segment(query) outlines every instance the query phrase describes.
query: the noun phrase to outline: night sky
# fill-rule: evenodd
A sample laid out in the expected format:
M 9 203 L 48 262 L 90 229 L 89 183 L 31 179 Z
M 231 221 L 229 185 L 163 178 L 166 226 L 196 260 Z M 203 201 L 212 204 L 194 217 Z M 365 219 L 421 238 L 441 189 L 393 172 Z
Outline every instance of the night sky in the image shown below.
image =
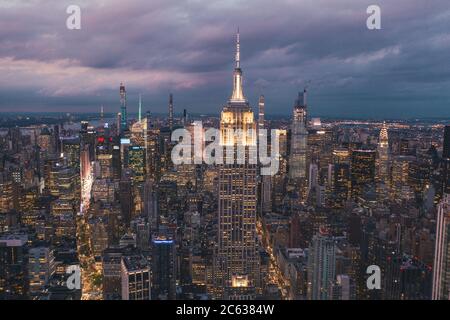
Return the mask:
M 241 43 L 241 62 L 244 78 L 244 91 L 252 106 L 256 107 L 258 94 L 265 94 L 267 114 L 289 115 L 298 91 L 308 83 L 310 112 L 313 116 L 398 118 L 431 117 L 450 118 L 450 6 L 448 0 L 256 0 L 236 1 L 106 0 L 0 0 L 0 111 L 53 112 L 97 112 L 103 104 L 106 112 L 119 112 L 119 84 L 123 81 L 128 90 L 129 112 L 137 112 L 138 93 L 142 93 L 145 109 L 158 114 L 165 112 L 169 93 L 174 92 L 175 113 L 181 113 L 184 108 L 193 113 L 217 114 L 230 96 L 231 91 L 236 29 L 240 27 Z M 81 30 L 67 30 L 66 25 L 66 7 L 77 3 L 81 8 Z M 381 30 L 367 30 L 367 7 L 374 3 L 381 7 Z

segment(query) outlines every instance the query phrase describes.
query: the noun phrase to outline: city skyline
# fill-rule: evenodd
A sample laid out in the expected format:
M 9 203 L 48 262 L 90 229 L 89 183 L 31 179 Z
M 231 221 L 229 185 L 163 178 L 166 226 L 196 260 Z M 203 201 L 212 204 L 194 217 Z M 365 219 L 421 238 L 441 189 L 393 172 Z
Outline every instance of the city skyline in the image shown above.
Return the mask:
M 143 111 L 165 113 L 169 94 L 174 93 L 176 115 L 186 108 L 193 113 L 219 113 L 232 85 L 229 81 L 232 51 L 229 45 L 238 26 L 244 43 L 241 59 L 246 63 L 245 85 L 248 99 L 255 106 L 260 94 L 265 94 L 267 115 L 289 115 L 297 92 L 308 86 L 311 93 L 309 98 L 310 114 L 315 116 L 388 118 L 441 117 L 450 116 L 448 107 L 450 76 L 443 67 L 449 49 L 447 27 L 449 10 L 443 10 L 445 1 L 424 4 L 419 1 L 380 1 L 382 30 L 367 30 L 366 25 L 368 1 L 346 1 L 339 3 L 322 0 L 326 10 L 307 1 L 285 1 L 274 7 L 267 2 L 259 3 L 260 13 L 250 12 L 254 2 L 194 2 L 186 5 L 152 1 L 151 5 L 140 1 L 133 1 L 127 4 L 80 1 L 81 13 L 81 30 L 68 30 L 65 25 L 67 4 L 64 0 L 57 3 L 36 1 L 26 3 L 10 1 L 0 4 L 4 10 L 0 13 L 4 26 L 0 39 L 0 69 L 5 75 L 0 83 L 0 112 L 20 111 L 25 112 L 85 112 L 99 109 L 102 104 L 106 113 L 118 111 L 120 107 L 116 89 L 122 81 L 127 87 L 128 113 L 137 113 L 140 93 L 143 101 Z
M 285 309 L 278 300 L 294 301 L 297 308 L 308 301 L 381 300 L 450 300 L 450 115 L 437 111 L 439 99 L 447 101 L 445 61 L 416 49 L 429 43 L 429 51 L 444 52 L 450 36 L 433 28 L 450 16 L 450 10 L 436 13 L 434 5 L 379 4 L 383 8 L 372 29 L 366 15 L 381 9 L 375 4 L 360 12 L 355 0 L 342 0 L 350 9 L 341 10 L 327 0 L 286 1 L 267 12 L 265 0 L 255 15 L 247 2 L 208 2 L 193 0 L 186 5 L 152 1 L 151 10 L 139 0 L 128 3 L 83 0 L 66 10 L 83 14 L 65 22 L 72 41 L 54 45 L 61 33 L 45 33 L 55 18 L 46 12 L 37 34 L 24 29 L 23 22 L 8 18 L 0 35 L 0 72 L 5 71 L 0 81 L 0 203 L 0 300 L 107 300 L 178 301 L 170 304 L 155 302 L 149 304 L 178 315 L 270 315 Z M 433 37 L 425 39 L 393 27 L 386 39 L 383 35 L 393 17 L 408 27 L 423 25 L 409 21 L 420 10 Z M 16 106 L 13 113 L 1 108 L 12 101 L 3 93 L 13 88 L 27 91 L 14 97 L 18 103 L 39 95 L 44 105 L 31 115 Z M 292 46 L 295 23 L 317 29 L 317 22 L 330 12 L 345 20 L 330 20 L 312 35 L 299 34 L 306 42 Z M 21 2 L 0 0 L 0 9 L 21 10 L 32 20 L 37 16 L 29 10 L 44 3 L 40 0 Z M 46 111 L 57 98 L 70 110 Z M 365 31 L 346 38 L 358 22 Z M 364 49 L 356 45 L 372 37 L 377 40 Z M 285 20 L 269 20 L 289 7 Z M 15 42 L 2 35 L 21 34 L 23 41 Z M 291 20 L 295 8 L 303 8 L 296 21 Z M 85 28 L 100 28 L 107 33 L 84 32 Z M 155 33 L 148 33 L 147 22 L 152 21 Z M 316 3 L 332 6 L 320 12 Z M 428 119 L 420 118 L 415 102 Z M 145 58 L 141 49 L 156 53 Z M 37 42 L 32 42 L 36 34 L 45 35 Z M 224 22 L 213 24 L 219 13 Z M 402 97 L 392 105 L 393 94 Z M 337 50 L 331 56 L 329 50 L 334 44 Z M 270 34 L 279 27 L 283 34 Z M 333 104 L 322 103 L 332 96 Z M 1 57 L 13 51 L 17 56 Z M 183 34 L 178 46 L 172 44 Z M 415 47 L 405 45 L 415 39 Z

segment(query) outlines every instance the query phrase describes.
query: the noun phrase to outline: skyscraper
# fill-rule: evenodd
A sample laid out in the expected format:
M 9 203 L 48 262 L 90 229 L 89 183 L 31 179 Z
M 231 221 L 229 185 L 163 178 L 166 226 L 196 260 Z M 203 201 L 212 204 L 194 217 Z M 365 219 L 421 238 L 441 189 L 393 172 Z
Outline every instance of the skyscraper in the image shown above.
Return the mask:
M 379 136 L 379 140 L 377 149 L 378 157 L 378 177 L 380 182 L 386 185 L 389 180 L 389 152 L 388 133 L 386 123 L 383 123 L 383 126 L 380 132 Z
M 351 182 L 352 196 L 356 199 L 364 194 L 365 189 L 371 185 L 375 180 L 375 165 L 376 155 L 375 151 L 371 150 L 362 150 L 353 150 L 351 156 Z
M 331 298 L 330 287 L 335 280 L 336 264 L 336 246 L 334 238 L 331 236 L 325 228 L 321 228 L 318 234 L 314 236 L 309 250 L 308 267 L 308 296 L 310 300 L 327 300 Z
M 126 130 L 127 130 L 127 104 L 126 91 L 125 87 L 123 83 L 121 83 L 120 86 L 120 110 L 121 115 L 120 124 L 120 128 L 122 132 Z
M 138 116 L 138 121 L 141 122 L 142 118 L 142 97 L 140 93 L 139 95 L 139 101 Z
M 153 276 L 152 291 L 153 299 L 172 300 L 176 298 L 176 260 L 175 243 L 172 237 L 162 234 L 152 238 L 152 272 Z
M 218 236 L 217 251 L 215 257 L 215 298 L 254 299 L 255 290 L 259 287 L 259 257 L 257 248 L 256 229 L 257 189 L 257 169 L 256 164 L 249 164 L 249 155 L 250 147 L 256 147 L 256 126 L 251 108 L 243 93 L 242 82 L 242 71 L 240 67 L 240 44 L 238 31 L 236 45 L 236 64 L 234 72 L 233 92 L 228 104 L 222 109 L 220 127 L 220 143 L 223 148 L 233 151 L 234 164 L 224 164 L 219 166 L 219 179 Z M 243 164 L 237 164 L 237 148 L 244 148 L 246 154 Z M 233 130 L 242 130 L 243 136 L 236 137 Z
M 436 240 L 435 244 L 434 267 L 433 277 L 432 300 L 450 300 L 450 196 L 448 193 L 438 206 L 438 212 L 436 226 Z
M 290 184 L 300 188 L 301 197 L 303 195 L 307 184 L 306 178 L 307 166 L 307 141 L 308 137 L 307 124 L 307 115 L 306 88 L 303 93 L 299 93 L 293 109 L 293 117 L 291 127 L 291 140 L 289 162 L 289 174 Z
M 28 269 L 27 246 L 28 237 L 24 234 L 5 234 L 0 237 L 0 300 L 17 299 L 27 299 L 29 291 Z
M 265 100 L 264 95 L 262 95 L 259 97 L 258 110 L 258 130 L 262 130 L 264 129 L 265 107 Z
M 169 96 L 169 104 L 168 109 L 169 117 L 168 121 L 170 130 L 171 132 L 173 129 L 173 96 L 172 92 Z
M 122 300 L 151 300 L 151 284 L 150 269 L 146 258 L 141 255 L 134 255 L 132 256 L 128 256 L 122 257 L 121 270 L 121 296 Z
M 272 205 L 271 201 L 272 185 L 272 177 L 268 175 L 260 176 L 260 192 L 259 190 L 260 198 L 260 212 L 267 212 L 271 210 Z M 265 128 L 265 99 L 263 95 L 259 96 L 258 111 L 258 143 L 262 142 L 263 137 L 262 132 Z
M 442 194 L 450 194 L 450 125 L 446 125 L 444 131 L 443 153 L 442 165 L 443 163 L 443 177 L 442 190 Z

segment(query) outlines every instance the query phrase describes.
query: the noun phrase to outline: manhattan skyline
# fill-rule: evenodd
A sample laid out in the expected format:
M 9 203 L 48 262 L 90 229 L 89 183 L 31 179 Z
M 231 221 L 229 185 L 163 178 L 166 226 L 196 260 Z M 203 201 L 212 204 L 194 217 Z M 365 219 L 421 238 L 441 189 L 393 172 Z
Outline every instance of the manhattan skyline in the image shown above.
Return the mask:
M 381 11 L 381 30 L 368 30 L 366 25 L 368 1 L 320 1 L 323 6 L 307 1 L 282 1 L 275 8 L 265 1 L 258 3 L 258 12 L 252 10 L 254 1 L 206 2 L 200 1 L 167 4 L 162 1 L 133 1 L 123 4 L 116 1 L 78 1 L 81 11 L 81 30 L 68 30 L 65 26 L 67 1 L 16 1 L 2 1 L 0 16 L 3 26 L 0 36 L 0 70 L 4 75 L 0 81 L 0 112 L 95 112 L 103 104 L 105 113 L 118 113 L 117 88 L 122 81 L 127 87 L 129 114 L 137 113 L 139 94 L 143 94 L 143 110 L 162 115 L 166 110 L 169 94 L 173 92 L 175 114 L 187 109 L 192 113 L 219 113 L 232 85 L 229 79 L 231 65 L 229 58 L 233 53 L 228 44 L 239 26 L 244 44 L 241 50 L 246 69 L 244 83 L 249 101 L 255 106 L 260 94 L 265 94 L 267 115 L 289 115 L 296 92 L 308 86 L 310 93 L 310 115 L 315 116 L 362 118 L 397 118 L 449 117 L 450 77 L 446 67 L 449 48 L 448 19 L 450 11 L 442 0 L 427 4 L 420 1 L 378 1 Z

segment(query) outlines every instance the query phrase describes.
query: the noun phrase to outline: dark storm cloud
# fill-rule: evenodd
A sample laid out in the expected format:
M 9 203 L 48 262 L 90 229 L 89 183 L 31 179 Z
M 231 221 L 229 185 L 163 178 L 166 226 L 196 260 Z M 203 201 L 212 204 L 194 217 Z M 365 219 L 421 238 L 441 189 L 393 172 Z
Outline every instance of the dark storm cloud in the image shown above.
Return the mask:
M 123 80 L 130 93 L 130 102 L 135 103 L 137 92 L 142 92 L 149 107 L 156 112 L 164 111 L 167 92 L 174 91 L 179 108 L 187 107 L 194 112 L 217 112 L 230 93 L 234 48 L 234 33 L 238 25 L 241 31 L 242 63 L 245 79 L 245 91 L 254 106 L 258 94 L 265 93 L 268 113 L 288 113 L 297 91 L 310 81 L 310 101 L 313 113 L 320 115 L 367 116 L 377 107 L 377 115 L 386 117 L 419 114 L 420 104 L 429 101 L 425 114 L 450 117 L 448 105 L 450 96 L 450 8 L 447 0 L 424 1 L 420 0 L 375 1 L 382 9 L 382 30 L 371 31 L 366 28 L 366 8 L 375 2 L 363 0 L 319 0 L 181 1 L 139 0 L 125 1 L 53 1 L 45 0 L 0 1 L 0 71 L 3 75 L 0 81 L 0 94 L 6 98 L 0 106 L 1 110 L 53 110 L 64 101 L 66 111 L 75 111 L 84 106 L 97 106 L 102 100 L 111 112 L 116 110 L 117 86 Z M 82 9 L 82 29 L 78 31 L 67 30 L 65 9 L 70 4 L 79 4 Z

